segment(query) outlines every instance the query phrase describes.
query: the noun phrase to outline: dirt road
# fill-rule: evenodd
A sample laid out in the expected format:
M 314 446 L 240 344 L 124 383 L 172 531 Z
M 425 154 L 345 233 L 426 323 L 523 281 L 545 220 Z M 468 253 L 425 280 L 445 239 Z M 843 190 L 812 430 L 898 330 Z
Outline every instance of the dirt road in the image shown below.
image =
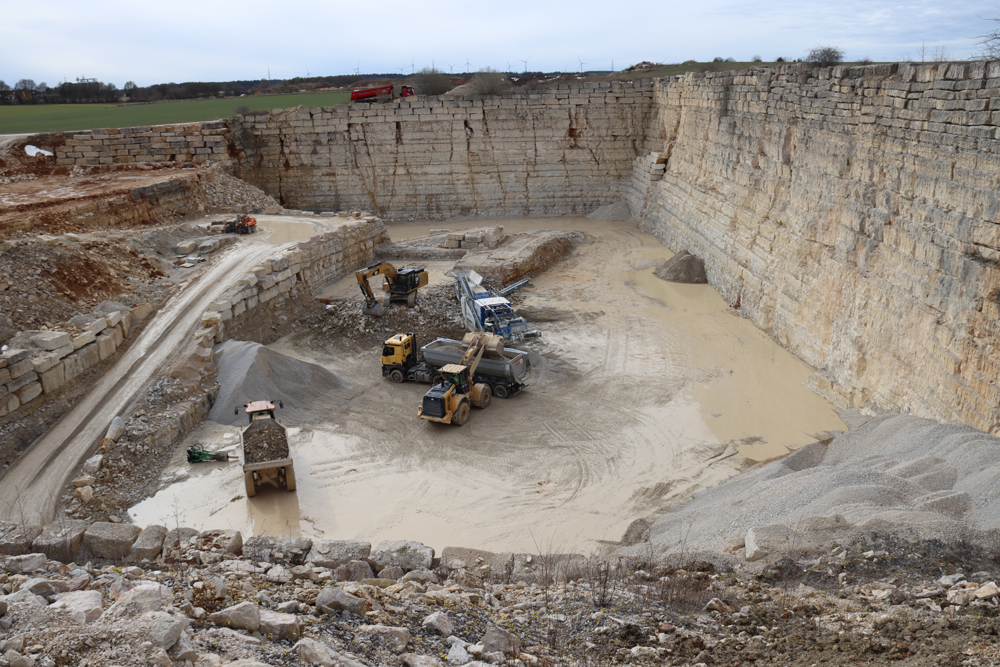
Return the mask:
M 536 279 L 524 296 L 523 312 L 543 333 L 542 339 L 516 346 L 534 352 L 531 385 L 519 395 L 473 412 L 468 425 L 452 427 L 417 420 L 416 409 L 428 385 L 393 384 L 381 377 L 378 348 L 306 330 L 273 344 L 273 350 L 319 364 L 341 376 L 361 395 L 342 406 L 332 404 L 310 424 L 290 424 L 289 441 L 299 483 L 296 494 L 266 488 L 253 499 L 243 498 L 239 466 L 211 463 L 193 470 L 179 458 L 166 480 L 185 477 L 129 511 L 137 524 L 181 522 L 202 529 L 226 525 L 249 534 L 300 534 L 338 539 L 417 539 L 440 549 L 450 544 L 502 550 L 552 546 L 569 551 L 590 551 L 603 540 L 619 540 L 629 523 L 735 474 L 744 456 L 758 461 L 812 441 L 811 434 L 843 427 L 830 405 L 800 385 L 812 370 L 732 311 L 710 285 L 672 285 L 652 276 L 653 269 L 671 255 L 667 247 L 629 223 L 608 223 L 576 218 L 500 221 L 508 231 L 527 229 L 579 230 L 588 237 L 572 256 Z M 234 428 L 210 427 L 190 439 L 212 449 L 236 446 Z M 390 225 L 393 240 L 425 234 L 429 225 Z M 328 292 L 357 298 L 355 279 L 351 275 Z M 483 225 L 472 221 L 443 224 L 452 227 Z
M 59 495 L 69 478 L 104 435 L 111 421 L 177 352 L 183 342 L 198 324 L 202 314 L 231 284 L 227 278 L 241 269 L 251 267 L 267 256 L 280 251 L 283 246 L 247 239 L 231 248 L 182 284 L 181 290 L 161 308 L 124 355 L 62 419 L 23 454 L 0 480 L 0 518 L 27 523 L 44 523 L 54 518 Z

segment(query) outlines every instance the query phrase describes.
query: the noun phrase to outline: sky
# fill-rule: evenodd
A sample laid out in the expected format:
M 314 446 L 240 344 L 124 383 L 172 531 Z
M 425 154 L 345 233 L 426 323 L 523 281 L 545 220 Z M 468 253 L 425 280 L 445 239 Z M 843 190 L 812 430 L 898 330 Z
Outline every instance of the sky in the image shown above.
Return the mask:
M 277 79 L 334 74 L 409 72 L 432 66 L 446 72 L 477 71 L 486 67 L 507 71 L 565 71 L 622 69 L 641 61 L 675 63 L 732 57 L 738 61 L 804 58 L 811 47 L 831 45 L 843 48 L 847 60 L 894 61 L 932 59 L 935 54 L 954 60 L 969 59 L 979 53 L 978 37 L 1000 26 L 986 19 L 1000 16 L 997 1 L 885 0 L 770 0 L 766 2 L 649 0 L 513 0 L 483 4 L 452 0 L 422 2 L 393 0 L 267 1 L 173 0 L 169 2 L 138 2 L 134 0 L 0 0 L 0 79 L 12 86 L 22 77 L 53 86 L 85 76 L 121 86 L 128 80 L 141 86 L 169 82 Z

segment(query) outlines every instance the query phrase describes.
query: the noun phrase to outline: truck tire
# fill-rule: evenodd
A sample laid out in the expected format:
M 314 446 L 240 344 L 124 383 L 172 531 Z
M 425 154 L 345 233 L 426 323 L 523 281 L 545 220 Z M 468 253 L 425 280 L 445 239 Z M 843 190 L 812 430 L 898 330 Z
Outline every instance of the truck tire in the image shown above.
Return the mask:
M 453 416 L 451 422 L 452 424 L 460 426 L 465 424 L 468 420 L 470 412 L 470 406 L 467 400 L 463 399 L 460 403 Z
M 490 388 L 488 384 L 481 384 L 480 387 L 480 399 L 477 406 L 481 409 L 484 409 L 489 406 L 492 396 Z
M 294 474 L 294 464 L 290 464 L 285 467 L 285 487 L 287 491 L 295 491 L 296 487 L 296 482 Z
M 245 474 L 245 482 L 246 494 L 248 498 L 255 496 L 256 492 L 253 473 L 252 471 L 247 471 Z
M 410 292 L 407 296 L 407 307 L 412 308 L 416 305 L 416 301 L 417 293 L 415 290 L 414 292 Z
M 500 399 L 504 399 L 508 398 L 509 394 L 506 386 L 502 384 L 497 384 L 493 387 L 492 392 L 494 396 Z
M 402 383 L 404 379 L 404 373 L 399 369 L 393 369 L 388 376 L 391 381 L 395 383 Z

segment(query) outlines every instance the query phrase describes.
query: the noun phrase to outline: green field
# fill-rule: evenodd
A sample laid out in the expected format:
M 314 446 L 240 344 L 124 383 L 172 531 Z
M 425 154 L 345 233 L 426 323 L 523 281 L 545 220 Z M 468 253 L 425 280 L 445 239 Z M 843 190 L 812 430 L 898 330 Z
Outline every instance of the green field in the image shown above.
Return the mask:
M 349 94 L 345 92 L 305 93 L 223 99 L 182 101 L 130 106 L 119 106 L 99 104 L 70 104 L 0 105 L 0 134 L 17 134 L 155 125 L 215 120 L 232 116 L 237 107 L 244 105 L 253 110 L 267 110 L 305 106 L 331 106 L 349 101 Z

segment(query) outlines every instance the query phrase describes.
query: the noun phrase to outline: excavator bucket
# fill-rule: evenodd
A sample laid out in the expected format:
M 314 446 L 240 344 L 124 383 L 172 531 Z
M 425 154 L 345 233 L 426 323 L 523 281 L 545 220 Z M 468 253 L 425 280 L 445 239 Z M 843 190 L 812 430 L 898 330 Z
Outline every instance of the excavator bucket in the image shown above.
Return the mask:
M 366 303 L 362 308 L 362 313 L 366 315 L 373 316 L 381 316 L 385 313 L 385 309 L 383 305 L 379 302 L 375 302 L 370 305 Z

